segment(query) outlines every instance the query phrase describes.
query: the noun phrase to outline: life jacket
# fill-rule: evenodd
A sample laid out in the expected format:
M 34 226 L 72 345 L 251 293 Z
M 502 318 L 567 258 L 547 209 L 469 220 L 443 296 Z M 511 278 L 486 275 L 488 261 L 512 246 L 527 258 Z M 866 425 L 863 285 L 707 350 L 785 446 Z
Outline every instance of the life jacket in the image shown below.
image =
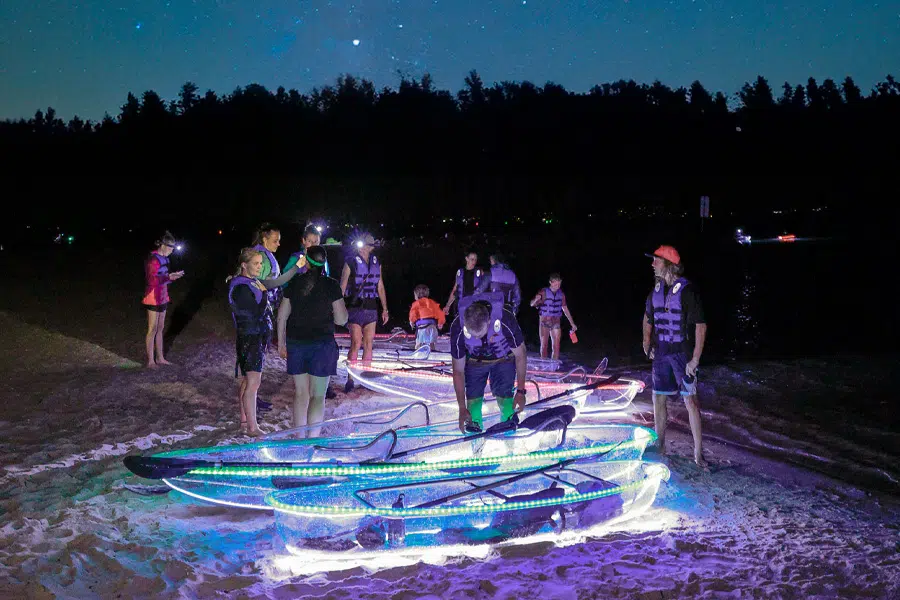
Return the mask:
M 677 345 L 683 342 L 687 337 L 685 327 L 681 292 L 690 282 L 684 278 L 677 278 L 672 287 L 667 290 L 663 281 L 657 281 L 652 294 L 653 322 L 658 342 L 662 345 Z
M 229 281 L 228 300 L 236 328 L 239 334 L 263 334 L 271 331 L 272 326 L 268 304 L 268 295 L 252 284 L 255 280 L 241 275 L 233 278 Z M 238 307 L 234 301 L 233 295 L 236 288 L 241 285 L 247 285 L 253 293 L 258 308 L 252 311 Z
M 150 262 L 155 260 L 160 264 L 156 272 L 156 279 L 152 282 L 148 276 L 145 287 L 145 295 L 142 301 L 143 304 L 151 306 L 158 306 L 169 302 L 168 286 L 167 283 L 169 271 L 169 258 L 160 254 L 156 251 L 152 251 L 147 259 L 145 266 L 145 271 L 149 271 Z
M 504 307 L 503 295 L 499 293 L 483 293 L 468 296 L 460 300 L 459 307 L 459 313 L 463 330 L 463 334 L 468 356 L 485 359 L 501 359 L 507 357 L 511 351 L 510 345 L 503 331 L 502 318 Z M 491 311 L 487 334 L 482 338 L 477 338 L 469 334 L 464 322 L 464 312 L 472 303 L 482 301 L 489 304 Z
M 438 321 L 434 318 L 422 318 L 417 320 L 414 324 L 416 329 L 423 329 L 429 327 L 433 325 L 437 325 Z
M 465 269 L 458 269 L 456 276 L 456 280 L 457 294 L 459 298 L 466 296 L 464 282 L 464 277 Z M 484 276 L 483 271 L 479 268 L 474 269 L 473 284 L 473 290 L 477 290 Z
M 515 292 L 518 282 L 514 272 L 505 265 L 501 264 L 496 264 L 491 269 L 490 292 L 499 292 L 503 294 L 504 302 L 511 306 L 517 304 L 516 298 L 514 298 Z
M 563 293 L 561 288 L 555 293 L 548 287 L 543 289 L 544 299 L 539 308 L 539 313 L 541 317 L 560 317 L 563 313 L 562 309 Z
M 264 244 L 258 244 L 252 248 L 262 253 L 270 263 L 271 271 L 266 279 L 273 279 L 279 277 L 281 274 L 279 263 L 272 252 L 265 248 Z M 267 290 L 267 292 L 270 308 L 276 307 L 282 295 L 282 289 L 279 287 Z
M 346 262 L 350 268 L 350 276 L 345 294 L 348 297 L 355 297 L 364 300 L 371 300 L 378 298 L 377 287 L 381 277 L 381 267 L 377 258 L 374 254 L 370 256 L 368 263 L 363 260 L 362 257 L 357 254 L 354 258 Z

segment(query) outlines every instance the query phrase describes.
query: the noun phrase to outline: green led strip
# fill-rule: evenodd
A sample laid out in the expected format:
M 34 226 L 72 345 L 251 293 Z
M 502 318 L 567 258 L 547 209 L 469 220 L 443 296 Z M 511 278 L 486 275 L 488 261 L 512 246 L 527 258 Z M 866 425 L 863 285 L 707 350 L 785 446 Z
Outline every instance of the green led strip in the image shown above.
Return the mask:
M 622 449 L 637 448 L 651 442 L 655 434 L 646 441 L 631 440 L 626 442 L 563 450 L 547 450 L 515 455 L 496 457 L 477 457 L 428 463 L 381 463 L 368 465 L 302 466 L 293 468 L 247 467 L 206 467 L 193 469 L 187 474 L 196 475 L 243 477 L 314 476 L 369 475 L 395 474 L 477 467 L 492 465 L 526 464 L 530 463 L 549 462 L 573 458 L 580 458 L 603 453 L 618 447 Z
M 282 502 L 274 497 L 276 493 L 268 494 L 264 501 L 277 510 L 297 515 L 379 516 L 397 518 L 436 516 L 452 516 L 486 514 L 515 510 L 564 505 L 595 500 L 601 498 L 624 493 L 642 486 L 653 478 L 668 479 L 670 470 L 664 465 L 655 462 L 652 466 L 653 472 L 648 472 L 642 480 L 603 490 L 586 493 L 573 492 L 561 498 L 557 498 L 490 505 L 422 508 L 353 508 L 313 505 L 293 505 Z

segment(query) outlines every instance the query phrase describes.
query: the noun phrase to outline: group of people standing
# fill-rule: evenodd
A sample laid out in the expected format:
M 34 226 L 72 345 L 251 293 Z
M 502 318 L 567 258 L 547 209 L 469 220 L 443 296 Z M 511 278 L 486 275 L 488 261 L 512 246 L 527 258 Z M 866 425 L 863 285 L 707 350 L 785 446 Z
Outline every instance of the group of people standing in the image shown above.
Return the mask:
M 320 232 L 311 225 L 303 231 L 302 248 L 291 256 L 283 274 L 275 257 L 281 238 L 279 228 L 266 224 L 259 228 L 253 246 L 242 249 L 237 270 L 228 280 L 228 299 L 237 333 L 235 375 L 238 379 L 242 431 L 253 438 L 264 434 L 257 421 L 258 393 L 265 356 L 274 333 L 278 350 L 295 382 L 293 425 L 297 428 L 322 422 L 329 378 L 337 373 L 338 351 L 333 326 L 347 326 L 351 334 L 347 361 L 356 362 L 361 347 L 364 361 L 372 360 L 376 322 L 387 324 L 390 317 L 381 262 L 374 253 L 375 240 L 367 233 L 355 242 L 355 252 L 344 261 L 339 282 L 329 276 L 327 253 L 320 243 Z M 417 331 L 416 346 L 433 345 L 454 303 L 459 311 L 450 328 L 453 382 L 459 408 L 459 425 L 461 432 L 482 430 L 482 404 L 488 383 L 505 421 L 525 406 L 527 359 L 524 336 L 516 318 L 522 298 L 519 280 L 500 254 L 490 256 L 490 270 L 478 268 L 478 255 L 471 251 L 465 255 L 465 267 L 458 270 L 449 298 L 443 308 L 431 299 L 428 286 L 416 285 L 408 323 Z M 651 255 L 656 283 L 646 302 L 643 321 L 643 349 L 652 363 L 654 419 L 661 452 L 665 453 L 666 397 L 683 395 L 694 440 L 694 460 L 703 467 L 699 404 L 696 395 L 696 377 L 707 330 L 699 298 L 686 278 L 677 250 L 663 245 Z M 162 330 L 168 298 L 167 286 L 184 274 L 168 272 L 168 257 L 176 243 L 167 231 L 146 262 L 147 291 L 143 302 L 148 312 L 147 350 L 149 367 L 167 363 L 162 354 Z M 573 334 L 577 328 L 568 307 L 559 273 L 554 273 L 528 304 L 538 310 L 542 357 L 559 358 L 562 315 L 568 319 Z M 319 435 L 315 427 L 306 430 L 309 438 Z

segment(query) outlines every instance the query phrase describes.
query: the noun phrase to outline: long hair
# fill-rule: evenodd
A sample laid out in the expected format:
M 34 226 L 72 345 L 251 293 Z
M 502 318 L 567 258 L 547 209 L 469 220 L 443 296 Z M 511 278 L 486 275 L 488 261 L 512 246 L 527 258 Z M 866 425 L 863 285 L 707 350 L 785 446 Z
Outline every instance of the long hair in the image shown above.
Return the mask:
M 670 274 L 672 278 L 677 278 L 683 275 L 685 269 L 683 263 L 675 264 L 670 261 L 666 259 L 663 259 L 663 274 L 661 279 L 665 281 Z
M 236 271 L 225 280 L 228 282 L 235 277 L 241 275 L 242 269 L 242 265 L 251 261 L 255 256 L 263 254 L 261 252 L 251 247 L 242 248 L 238 259 Z
M 308 296 L 324 274 L 327 260 L 327 251 L 321 246 L 311 246 L 306 250 L 307 264 L 308 271 L 301 277 L 300 284 L 300 296 Z
M 270 223 L 263 223 L 257 228 L 253 242 L 252 241 L 253 245 L 258 245 L 263 244 L 263 239 L 272 232 L 279 231 L 281 230 Z

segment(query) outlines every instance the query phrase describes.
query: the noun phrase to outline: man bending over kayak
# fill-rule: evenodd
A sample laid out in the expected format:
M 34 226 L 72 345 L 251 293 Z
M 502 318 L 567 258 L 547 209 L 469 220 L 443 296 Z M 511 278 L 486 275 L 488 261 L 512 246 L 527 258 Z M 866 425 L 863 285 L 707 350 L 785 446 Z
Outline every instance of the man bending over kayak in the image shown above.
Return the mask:
M 454 388 L 459 408 L 459 425 L 461 432 L 479 432 L 483 426 L 482 407 L 486 386 L 490 381 L 491 391 L 498 403 L 502 420 L 507 420 L 524 407 L 526 400 L 525 386 L 527 359 L 523 333 L 513 313 L 504 307 L 504 296 L 499 293 L 484 293 L 465 297 L 459 301 L 459 314 L 451 325 L 450 338 Z

